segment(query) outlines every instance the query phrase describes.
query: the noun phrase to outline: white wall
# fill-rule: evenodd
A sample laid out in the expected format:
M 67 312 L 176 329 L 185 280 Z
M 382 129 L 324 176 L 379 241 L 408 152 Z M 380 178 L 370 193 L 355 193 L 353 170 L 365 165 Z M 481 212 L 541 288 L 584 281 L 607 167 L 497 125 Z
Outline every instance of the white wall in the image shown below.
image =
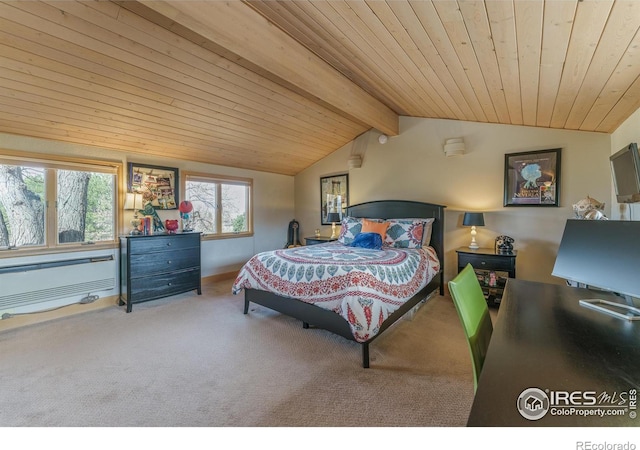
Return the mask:
M 294 218 L 294 177 L 193 162 L 181 161 L 168 158 L 164 159 L 139 155 L 122 153 L 96 147 L 77 145 L 0 133 L 0 152 L 5 149 L 91 159 L 95 158 L 122 162 L 124 166 L 123 180 L 121 180 L 121 191 L 126 192 L 127 163 L 131 161 L 138 163 L 175 167 L 181 170 L 249 178 L 253 179 L 254 221 L 254 237 L 236 238 L 203 241 L 202 248 L 202 275 L 206 276 L 236 271 L 252 256 L 259 251 L 281 248 L 286 244 L 288 222 Z M 179 218 L 178 210 L 158 211 L 161 220 Z M 129 223 L 134 213 L 127 210 L 124 214 L 125 233 L 131 230 Z
M 486 226 L 478 229 L 477 242 L 484 247 L 493 247 L 496 235 L 507 234 L 515 239 L 518 278 L 562 284 L 551 273 L 566 219 L 573 217 L 572 204 L 588 195 L 609 204 L 611 181 L 608 157 L 611 152 L 611 138 L 608 134 L 442 120 L 401 117 L 400 134 L 381 146 L 377 139 L 379 133 L 369 132 L 362 168 L 347 171 L 347 161 L 352 151 L 361 148 L 350 143 L 296 176 L 295 181 L 296 218 L 301 222 L 301 236 L 312 236 L 314 229 L 321 228 L 324 234 L 330 234 L 330 227 L 320 227 L 320 195 L 319 178 L 323 176 L 349 172 L 349 204 L 355 204 L 371 200 L 400 199 L 430 202 L 447 206 L 445 224 L 445 278 L 450 280 L 457 272 L 456 248 L 468 245 L 470 238 L 469 229 L 461 226 L 462 212 L 467 211 L 484 211 Z M 503 207 L 504 158 L 506 153 L 561 148 L 560 207 Z M 463 137 L 468 152 L 462 157 L 446 157 L 443 152 L 444 140 L 456 137 Z
M 615 153 L 632 142 L 640 143 L 640 108 L 635 113 L 626 120 L 611 136 L 611 154 Z M 620 204 L 616 202 L 615 190 L 612 185 L 612 190 L 610 202 L 612 206 L 612 219 L 630 220 L 640 220 L 640 205 L 636 203 L 634 204 Z

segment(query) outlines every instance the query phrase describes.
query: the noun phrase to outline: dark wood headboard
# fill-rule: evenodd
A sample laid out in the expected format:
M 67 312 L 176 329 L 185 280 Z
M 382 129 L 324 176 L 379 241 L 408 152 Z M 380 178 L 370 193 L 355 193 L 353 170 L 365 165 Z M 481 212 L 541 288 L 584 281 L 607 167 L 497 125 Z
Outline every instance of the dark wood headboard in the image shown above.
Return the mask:
M 441 268 L 441 277 L 444 273 L 444 210 L 446 206 L 439 205 L 414 201 L 390 200 L 380 200 L 353 205 L 347 208 L 347 215 L 352 217 L 363 218 L 378 218 L 382 219 L 397 218 L 435 218 L 434 222 L 432 226 L 431 246 L 435 249 L 440 260 Z

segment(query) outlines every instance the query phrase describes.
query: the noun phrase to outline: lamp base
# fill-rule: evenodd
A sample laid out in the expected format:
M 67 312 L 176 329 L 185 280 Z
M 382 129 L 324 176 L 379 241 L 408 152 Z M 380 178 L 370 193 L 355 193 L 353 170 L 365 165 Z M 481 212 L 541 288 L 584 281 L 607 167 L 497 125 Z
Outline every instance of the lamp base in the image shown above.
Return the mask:
M 338 237 L 336 233 L 336 224 L 334 223 L 332 223 L 332 233 L 330 237 L 330 239 L 336 239 Z
M 472 225 L 471 230 L 471 242 L 469 246 L 470 249 L 478 249 L 479 247 L 477 243 L 475 238 L 477 233 L 476 231 L 476 227 Z

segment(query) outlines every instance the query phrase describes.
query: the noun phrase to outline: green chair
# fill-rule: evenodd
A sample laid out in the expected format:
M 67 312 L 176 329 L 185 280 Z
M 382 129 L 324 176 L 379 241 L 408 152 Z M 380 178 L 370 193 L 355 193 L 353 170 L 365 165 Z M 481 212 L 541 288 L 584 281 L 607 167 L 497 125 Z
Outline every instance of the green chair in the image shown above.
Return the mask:
M 469 263 L 453 280 L 449 281 L 448 286 L 465 333 L 473 364 L 474 384 L 474 392 L 477 388 L 478 381 L 484 362 L 491 337 L 493 329 L 492 323 L 487 304 L 473 267 Z

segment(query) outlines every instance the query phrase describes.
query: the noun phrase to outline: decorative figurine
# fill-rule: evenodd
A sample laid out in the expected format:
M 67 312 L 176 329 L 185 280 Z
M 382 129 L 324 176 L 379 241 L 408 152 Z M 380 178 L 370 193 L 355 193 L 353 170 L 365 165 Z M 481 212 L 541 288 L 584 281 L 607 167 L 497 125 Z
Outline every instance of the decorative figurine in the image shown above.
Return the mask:
M 175 234 L 179 227 L 179 221 L 175 219 L 168 219 L 166 220 L 165 221 L 165 225 L 166 229 L 169 234 Z
M 152 226 L 153 232 L 164 232 L 164 227 L 161 220 L 156 211 L 149 201 L 140 212 L 145 216 L 150 216 L 152 219 Z
M 605 207 L 605 203 L 600 202 L 588 196 L 586 198 L 579 201 L 573 205 L 573 210 L 576 218 L 585 220 L 608 220 L 608 218 L 604 215 L 603 211 Z
M 184 232 L 193 231 L 191 221 L 191 213 L 193 210 L 193 204 L 187 200 L 183 200 L 179 205 L 180 217 L 182 221 L 182 228 Z

